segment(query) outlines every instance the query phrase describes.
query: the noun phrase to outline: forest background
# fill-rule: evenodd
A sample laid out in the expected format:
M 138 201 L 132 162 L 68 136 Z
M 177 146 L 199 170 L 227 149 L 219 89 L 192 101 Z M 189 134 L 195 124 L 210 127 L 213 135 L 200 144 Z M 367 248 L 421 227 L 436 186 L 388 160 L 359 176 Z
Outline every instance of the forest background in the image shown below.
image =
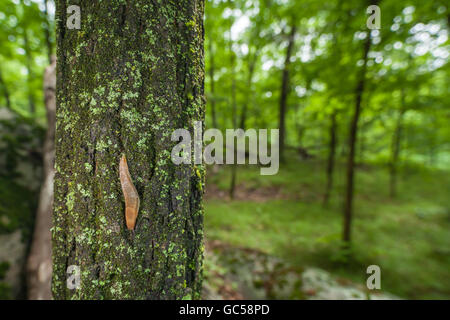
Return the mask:
M 205 17 L 206 109 L 206 127 L 224 130 L 228 128 L 280 129 L 280 171 L 275 176 L 260 176 L 258 166 L 210 166 L 206 176 L 204 298 L 289 298 L 294 299 L 333 298 L 331 287 L 345 288 L 339 297 L 376 297 L 379 292 L 403 298 L 426 299 L 450 299 L 450 140 L 449 41 L 450 15 L 448 1 L 384 0 L 378 2 L 381 12 L 380 30 L 367 29 L 369 2 L 334 0 L 246 0 L 224 1 L 206 1 Z M 44 141 L 48 123 L 45 105 L 44 72 L 55 52 L 54 3 L 49 0 L 4 0 L 0 7 L 0 298 L 27 297 L 26 264 L 32 243 L 40 192 L 43 181 Z M 368 265 L 381 266 L 382 289 L 374 293 L 365 287 Z M 324 276 L 327 284 L 319 283 Z

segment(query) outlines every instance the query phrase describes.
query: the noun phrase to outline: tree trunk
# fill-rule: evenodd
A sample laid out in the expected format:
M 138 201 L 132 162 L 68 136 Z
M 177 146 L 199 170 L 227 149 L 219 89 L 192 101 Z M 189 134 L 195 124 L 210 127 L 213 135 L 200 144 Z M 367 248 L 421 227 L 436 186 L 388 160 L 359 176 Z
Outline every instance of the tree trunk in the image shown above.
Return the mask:
M 200 297 L 203 248 L 203 203 L 204 165 L 185 164 L 175 165 L 171 159 L 171 150 L 179 141 L 171 142 L 171 134 L 177 128 L 187 128 L 192 134 L 194 121 L 204 121 L 204 83 L 203 22 L 204 0 L 187 0 L 160 2 L 140 0 L 96 2 L 84 0 L 81 7 L 81 30 L 69 30 L 65 28 L 69 1 L 57 0 L 57 108 L 56 159 L 53 242 L 53 274 L 52 291 L 55 299 L 175 299 Z M 125 205 L 119 175 L 119 161 L 122 155 L 126 156 L 131 178 L 141 201 L 135 228 L 128 231 L 125 221 Z M 78 267 L 80 272 L 66 273 Z
M 56 60 L 53 58 L 52 64 L 46 68 L 44 75 L 44 90 L 45 104 L 47 116 L 47 131 L 45 140 L 43 153 L 44 181 L 41 188 L 38 208 L 35 220 L 35 224 L 33 238 L 27 264 L 27 281 L 28 299 L 33 300 L 51 299 L 51 281 L 52 267 L 51 236 L 53 193 L 54 166 L 55 154 L 55 123 L 56 101 L 55 90 L 56 92 Z
M 0 85 L 3 91 L 3 93 L 5 100 L 6 106 L 10 111 L 11 109 L 10 95 L 9 90 L 3 78 L 3 76 L 0 69 Z
M 328 205 L 329 200 L 333 186 L 333 176 L 334 172 L 335 158 L 337 139 L 336 130 L 337 132 L 337 119 L 336 121 L 337 112 L 333 111 L 331 115 L 331 122 L 329 134 L 330 134 L 329 149 L 326 174 L 327 172 L 327 178 L 326 189 L 324 199 L 324 206 Z
M 234 199 L 236 183 L 237 167 L 237 165 L 235 164 L 233 164 L 231 170 L 232 168 L 231 177 L 230 188 L 229 193 L 230 199 Z
M 286 128 L 285 123 L 285 119 L 287 108 L 287 101 L 289 89 L 289 71 L 290 61 L 292 53 L 295 38 L 296 30 L 296 25 L 292 25 L 288 40 L 288 45 L 286 51 L 285 61 L 284 66 L 282 73 L 282 78 L 280 98 L 279 111 L 279 150 L 280 158 L 283 160 L 285 145 Z
M 44 0 L 44 10 L 45 20 L 44 33 L 46 42 L 48 58 L 50 64 L 52 63 L 53 45 L 52 47 L 51 36 L 51 31 L 50 33 L 51 28 L 50 23 L 50 19 L 48 13 L 48 0 Z
M 363 60 L 363 65 L 360 71 L 359 79 L 355 91 L 355 107 L 350 126 L 349 147 L 349 153 L 348 157 L 346 179 L 347 179 L 346 192 L 344 208 L 344 216 L 343 239 L 345 246 L 350 245 L 351 239 L 351 228 L 353 209 L 354 183 L 354 173 L 355 151 L 357 136 L 358 122 L 360 117 L 362 96 L 363 96 L 365 86 L 368 55 L 371 45 L 371 38 L 369 31 L 364 45 Z
M 405 98 L 404 91 L 402 88 L 401 93 L 401 104 L 396 123 L 396 125 L 392 140 L 392 151 L 390 167 L 390 197 L 393 198 L 396 196 L 397 176 L 397 167 L 399 159 L 401 142 L 402 137 L 403 123 L 403 118 L 405 111 Z
M 360 165 L 362 165 L 364 161 L 364 156 L 366 144 L 366 142 L 365 129 L 363 125 L 363 128 L 360 128 L 359 131 L 360 132 L 359 137 L 357 144 L 358 146 L 359 144 L 359 153 L 357 163 Z
M 212 41 L 210 38 L 209 43 L 210 64 L 209 72 L 210 82 L 211 98 L 210 100 L 211 104 L 211 108 L 212 122 L 213 128 L 218 128 L 217 125 L 216 106 L 214 94 L 215 92 L 215 82 L 214 78 L 215 68 L 214 55 Z
M 231 94 L 232 114 L 232 118 L 233 128 L 236 128 L 237 124 L 237 116 L 236 93 L 236 88 L 235 65 L 235 61 L 236 57 L 232 49 L 232 41 L 230 35 L 230 46 L 229 48 L 231 56 L 231 72 L 232 76 L 231 81 Z M 233 163 L 231 169 L 231 179 L 229 193 L 230 199 L 234 199 L 235 188 L 236 186 L 237 164 Z M 234 149 L 234 161 L 236 161 L 236 149 Z M 228 144 L 229 143 L 227 140 L 227 148 L 229 147 Z M 231 36 L 231 31 L 230 34 Z
M 35 114 L 35 103 L 34 96 L 32 90 L 32 84 L 33 76 L 32 65 L 33 57 L 32 59 L 31 49 L 29 45 L 29 40 L 27 30 L 28 29 L 24 28 L 23 33 L 24 43 L 24 47 L 26 59 L 27 77 L 27 85 L 28 95 L 29 109 L 31 114 Z
M 246 95 L 245 102 L 243 106 L 240 121 L 240 126 L 238 126 L 244 130 L 245 130 L 248 107 L 249 106 L 252 95 L 252 85 L 255 66 L 258 55 L 258 48 L 256 51 L 250 59 L 248 67 L 247 89 L 248 91 Z

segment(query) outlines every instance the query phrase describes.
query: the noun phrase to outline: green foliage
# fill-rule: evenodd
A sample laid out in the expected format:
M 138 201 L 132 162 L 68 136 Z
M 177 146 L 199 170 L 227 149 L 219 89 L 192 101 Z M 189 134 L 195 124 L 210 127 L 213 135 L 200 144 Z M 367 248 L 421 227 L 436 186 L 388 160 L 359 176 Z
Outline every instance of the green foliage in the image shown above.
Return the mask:
M 53 26 L 54 28 L 53 17 L 49 9 L 47 17 L 44 10 L 44 1 L 32 1 L 28 0 L 14 1 L 1 1 L 0 9 L 0 107 L 7 106 L 6 94 L 9 94 L 11 108 L 22 115 L 36 117 L 40 123 L 45 123 L 45 110 L 43 102 L 42 80 L 44 67 L 48 64 L 48 43 L 52 46 L 52 52 L 54 47 Z M 32 115 L 30 111 L 30 97 L 36 106 L 36 112 Z M 52 7 L 53 1 L 48 0 L 48 9 Z M 49 31 L 48 41 L 46 31 L 47 27 Z
M 207 2 L 206 31 L 206 68 L 214 71 L 214 78 L 208 73 L 206 88 L 210 89 L 213 78 L 216 90 L 207 92 L 208 100 L 207 127 L 213 124 L 211 110 L 214 101 L 219 129 L 232 127 L 232 77 L 236 79 L 238 114 L 247 106 L 246 128 L 278 128 L 281 79 L 289 31 L 293 20 L 298 28 L 290 68 L 287 116 L 287 143 L 291 150 L 305 149 L 315 160 L 299 163 L 299 153 L 292 151 L 277 175 L 261 177 L 257 168 L 238 166 L 238 201 L 226 202 L 222 199 L 210 199 L 206 206 L 206 232 L 208 237 L 243 246 L 249 246 L 293 260 L 300 265 L 318 265 L 359 281 L 364 280 L 363 267 L 378 262 L 384 271 L 385 289 L 409 298 L 448 298 L 450 283 L 443 281 L 450 264 L 447 247 L 450 240 L 448 229 L 449 202 L 448 198 L 450 157 L 449 100 L 448 80 L 450 76 L 448 23 L 449 5 L 443 1 L 430 2 L 383 0 L 379 3 L 381 10 L 381 30 L 371 32 L 366 26 L 368 3 L 363 1 L 233 1 L 233 5 L 213 0 Z M 344 250 L 341 241 L 343 196 L 345 188 L 345 161 L 348 154 L 349 122 L 354 110 L 356 85 L 361 68 L 364 41 L 370 33 L 372 44 L 369 52 L 356 147 L 354 246 Z M 324 159 L 329 155 L 330 125 L 332 113 L 337 115 L 337 139 L 335 181 L 329 206 L 325 208 L 322 203 L 326 180 Z M 224 195 L 230 184 L 231 170 L 227 168 L 208 178 L 208 184 L 214 184 Z M 389 197 L 390 176 L 386 167 L 395 167 L 398 173 L 396 198 Z M 259 203 L 260 197 L 244 190 L 266 190 L 265 194 L 275 194 L 274 198 Z M 398 156 L 394 155 L 394 142 L 399 130 Z M 249 81 L 251 61 L 255 61 L 253 78 Z
M 357 0 L 347 1 L 336 0 L 324 2 L 316 1 L 234 1 L 230 3 L 212 0 L 207 2 L 205 26 L 206 30 L 207 106 L 207 127 L 213 126 L 212 111 L 213 101 L 218 125 L 221 130 L 232 127 L 232 77 L 236 82 L 237 117 L 242 117 L 243 110 L 247 107 L 246 128 L 278 128 L 278 107 L 280 96 L 281 73 L 291 21 L 295 21 L 298 30 L 291 59 L 287 117 L 287 144 L 295 147 L 302 146 L 321 158 L 327 155 L 329 117 L 334 110 L 338 112 L 338 152 L 343 155 L 348 135 L 349 120 L 353 111 L 355 86 L 361 63 L 363 41 L 368 36 L 366 2 Z M 399 109 L 405 109 L 400 160 L 420 163 L 442 168 L 449 167 L 450 156 L 448 146 L 450 135 L 447 124 L 449 92 L 445 79 L 449 79 L 448 48 L 448 6 L 441 1 L 424 4 L 418 1 L 382 0 L 381 5 L 381 30 L 371 31 L 372 42 L 367 71 L 367 86 L 363 99 L 360 132 L 357 143 L 358 160 L 391 162 L 391 146 Z M 214 76 L 214 93 L 211 86 L 211 68 Z M 401 94 L 407 96 L 402 102 Z

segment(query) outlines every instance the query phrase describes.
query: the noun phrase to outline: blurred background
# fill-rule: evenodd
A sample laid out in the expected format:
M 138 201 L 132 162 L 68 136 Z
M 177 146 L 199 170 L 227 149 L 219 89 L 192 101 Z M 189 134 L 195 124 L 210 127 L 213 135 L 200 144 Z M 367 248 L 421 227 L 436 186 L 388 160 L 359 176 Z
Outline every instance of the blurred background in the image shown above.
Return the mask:
M 369 0 L 241 0 L 229 1 L 207 0 L 205 14 L 205 56 L 206 128 L 280 129 L 282 163 L 277 175 L 261 176 L 258 165 L 208 166 L 205 200 L 205 260 L 203 297 L 208 299 L 450 299 L 450 89 L 449 40 L 450 14 L 448 1 L 382 0 L 377 2 L 381 12 L 380 29 L 367 29 Z M 55 49 L 53 0 L 2 0 L 0 4 L 0 299 L 24 299 L 32 296 L 32 256 L 49 255 L 45 249 L 47 224 L 41 222 L 50 216 L 51 193 L 43 181 L 51 181 L 54 115 L 54 73 L 50 67 Z M 368 265 L 379 265 L 381 272 L 381 290 L 369 290 L 366 286 Z M 348 188 L 348 172 L 354 173 L 354 188 Z M 353 203 L 352 216 L 348 214 L 348 203 Z

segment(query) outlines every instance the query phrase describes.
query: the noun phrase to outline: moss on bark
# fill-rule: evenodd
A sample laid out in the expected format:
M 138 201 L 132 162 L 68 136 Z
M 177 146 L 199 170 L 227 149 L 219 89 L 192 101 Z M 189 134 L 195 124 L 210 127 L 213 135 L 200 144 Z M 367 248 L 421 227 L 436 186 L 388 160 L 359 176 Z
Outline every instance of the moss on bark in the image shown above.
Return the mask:
M 155 1 L 139 0 L 69 1 L 57 0 L 57 107 L 56 162 L 53 240 L 53 293 L 55 299 L 167 299 L 198 298 L 200 293 L 203 237 L 202 185 L 204 181 L 204 167 L 196 165 L 174 165 L 170 159 L 171 149 L 177 143 L 170 140 L 172 131 L 177 128 L 193 129 L 193 122 L 204 120 L 204 105 L 203 0 Z M 126 154 L 131 176 L 141 199 L 141 207 L 134 232 L 128 231 L 125 224 L 124 201 L 120 185 L 118 168 L 121 154 Z M 81 6 L 81 30 L 66 30 L 67 6 L 75 4 Z M 81 268 L 81 289 L 71 291 L 66 287 L 67 267 L 75 264 Z

